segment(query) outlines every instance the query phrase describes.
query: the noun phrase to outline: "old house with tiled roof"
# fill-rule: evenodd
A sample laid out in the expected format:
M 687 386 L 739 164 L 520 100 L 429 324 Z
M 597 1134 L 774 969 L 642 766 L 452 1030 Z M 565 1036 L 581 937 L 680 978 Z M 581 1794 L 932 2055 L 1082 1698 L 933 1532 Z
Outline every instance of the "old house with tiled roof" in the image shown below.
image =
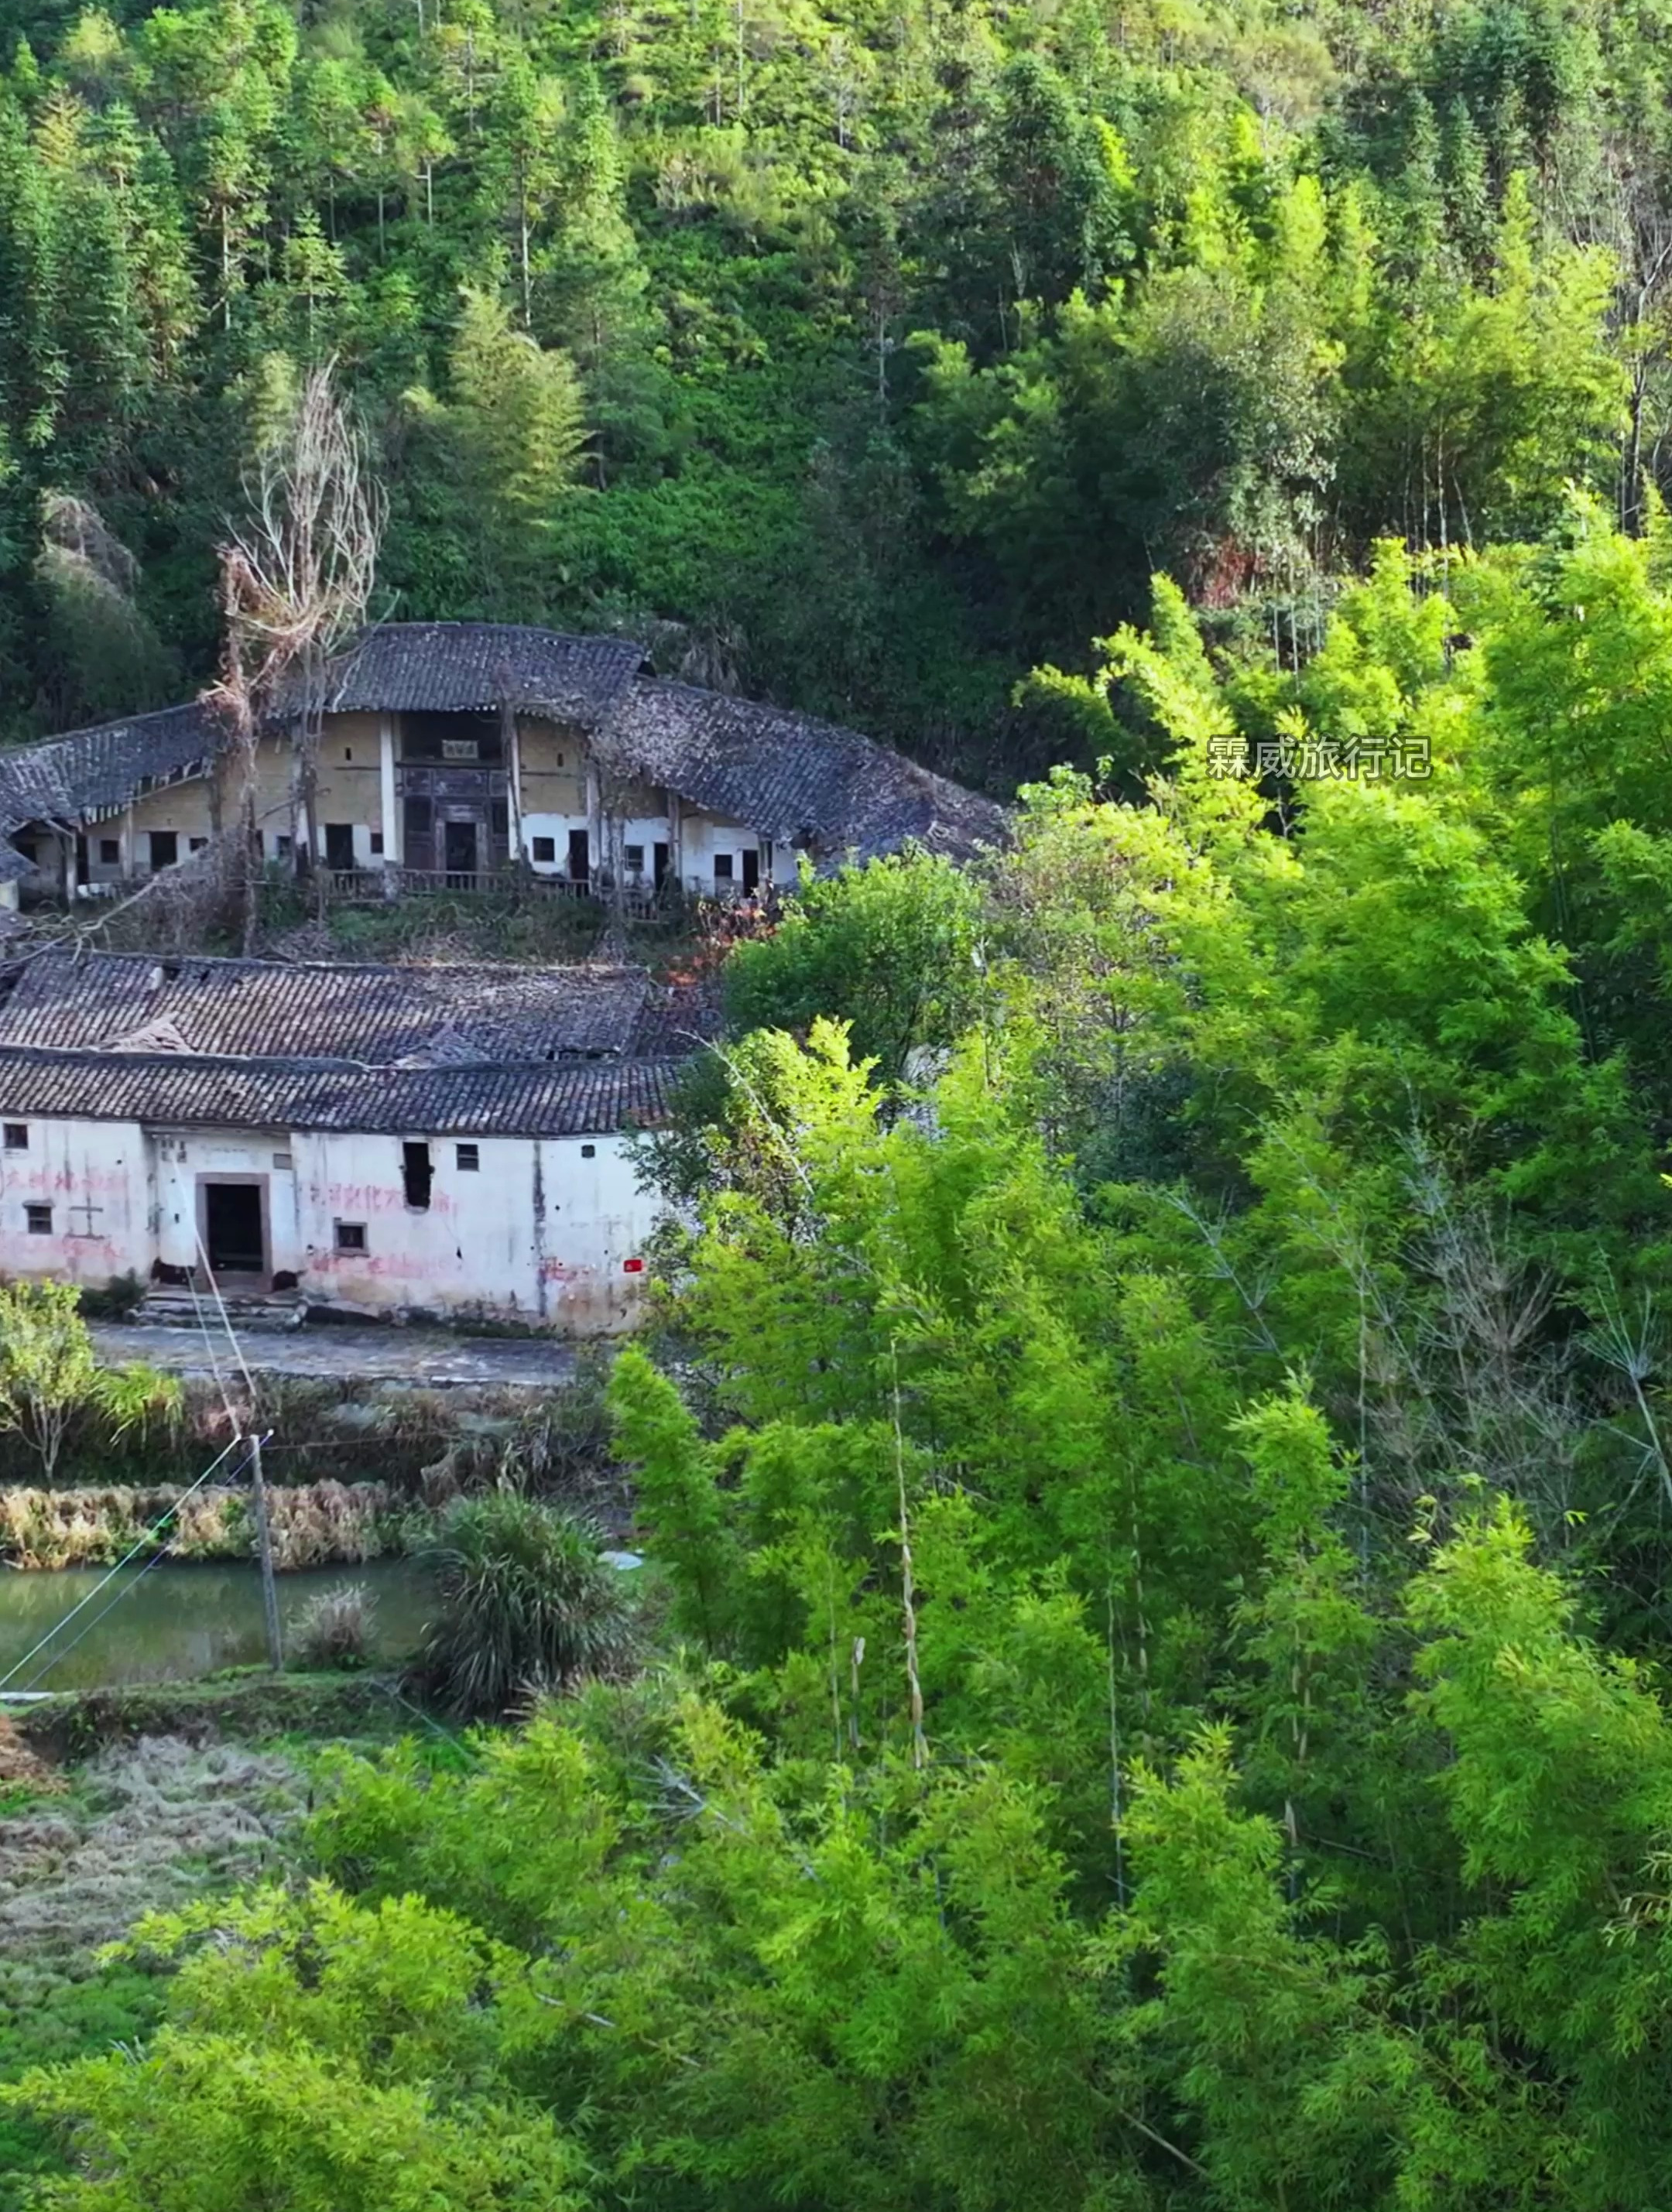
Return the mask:
M 961 859 L 1004 836 L 1004 811 L 861 735 L 814 719 L 648 677 L 635 644 L 504 625 L 447 623 L 383 624 L 358 642 L 332 670 L 308 820 L 293 732 L 282 711 L 262 735 L 255 766 L 264 860 L 282 866 L 306 858 L 356 895 L 486 888 L 514 876 L 555 890 L 588 891 L 606 882 L 640 898 L 672 891 L 722 898 L 792 878 L 803 852 L 819 864 L 895 851 L 909 840 Z M 73 896 L 97 896 L 183 862 L 240 815 L 244 770 L 223 719 L 196 702 L 101 726 L 0 756 L 0 902 L 15 901 L 18 883 Z
M 0 967 L 0 1275 L 53 1277 L 94 1287 L 126 1275 L 184 1291 L 215 1283 L 226 1293 L 359 1314 L 519 1317 L 582 1334 L 627 1327 L 634 1316 L 654 1209 L 634 1174 L 627 1134 L 662 1118 L 679 1054 L 699 1042 L 704 1018 L 633 968 L 399 967 L 53 952 Z

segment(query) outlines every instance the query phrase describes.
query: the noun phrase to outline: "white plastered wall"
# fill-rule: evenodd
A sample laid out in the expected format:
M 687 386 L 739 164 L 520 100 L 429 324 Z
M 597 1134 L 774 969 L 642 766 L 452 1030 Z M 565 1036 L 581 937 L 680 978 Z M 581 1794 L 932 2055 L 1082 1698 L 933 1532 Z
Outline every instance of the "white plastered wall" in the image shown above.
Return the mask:
M 0 1152 L 0 1275 L 62 1278 L 95 1288 L 128 1272 L 147 1279 L 158 1262 L 173 1271 L 198 1265 L 204 1183 L 225 1179 L 260 1186 L 268 1278 L 289 1274 L 307 1299 L 378 1316 L 414 1311 L 520 1318 L 584 1336 L 630 1327 L 645 1276 L 626 1264 L 640 1258 L 655 1218 L 655 1203 L 640 1190 L 621 1135 L 549 1139 L 413 1136 L 429 1146 L 433 1174 L 428 1207 L 407 1204 L 402 1138 L 380 1135 L 141 1127 L 124 1121 L 29 1120 L 26 1149 Z M 364 1250 L 339 1250 L 338 1223 L 363 1227 Z M 50 1233 L 30 1231 L 27 1207 L 52 1207 Z M 476 1169 L 459 1167 L 459 1145 L 476 1146 Z
M 24 1120 L 5 1116 L 27 1133 L 24 1148 L 0 1150 L 0 1273 L 9 1277 L 50 1277 L 96 1288 L 127 1272 L 143 1274 L 151 1264 L 144 1135 L 137 1124 L 113 1121 Z M 31 1232 L 27 1209 L 33 1205 L 51 1207 L 49 1232 Z
M 760 872 L 763 881 L 769 876 L 769 846 L 756 832 L 727 818 L 688 806 L 683 810 L 679 866 L 682 881 L 689 888 L 705 890 L 714 878 L 714 855 L 724 853 L 733 855 L 733 882 L 742 884 L 744 853 L 752 851 L 760 854 Z
M 302 1287 L 319 1300 L 358 1310 L 497 1314 L 550 1322 L 578 1335 L 629 1326 L 643 1276 L 624 1264 L 639 1256 L 655 1216 L 653 1202 L 640 1193 L 620 1135 L 555 1139 L 433 1137 L 298 1134 L 295 1142 L 304 1230 Z M 428 1143 L 431 1169 L 429 1204 L 422 1210 L 407 1204 L 404 1146 Z M 341 1223 L 364 1230 L 364 1250 L 338 1249 Z M 474 1146 L 477 1168 L 459 1167 L 459 1146 Z

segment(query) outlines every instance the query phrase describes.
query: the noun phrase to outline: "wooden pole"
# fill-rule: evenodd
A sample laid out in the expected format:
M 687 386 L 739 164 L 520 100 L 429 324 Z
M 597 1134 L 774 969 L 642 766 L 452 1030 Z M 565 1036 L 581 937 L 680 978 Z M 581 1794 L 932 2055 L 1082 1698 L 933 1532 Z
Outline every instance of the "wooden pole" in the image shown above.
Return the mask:
M 268 1507 L 262 1460 L 262 1437 L 257 1432 L 251 1438 L 251 1464 L 253 1504 L 262 1583 L 269 1664 L 276 1673 L 283 1669 L 283 1656 L 279 1616 Z

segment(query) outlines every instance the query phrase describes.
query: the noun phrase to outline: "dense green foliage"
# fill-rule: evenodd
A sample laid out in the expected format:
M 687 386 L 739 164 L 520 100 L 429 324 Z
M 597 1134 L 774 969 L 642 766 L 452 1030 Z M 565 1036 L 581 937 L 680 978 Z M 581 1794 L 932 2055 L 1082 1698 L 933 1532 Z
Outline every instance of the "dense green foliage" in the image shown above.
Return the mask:
M 309 362 L 332 354 L 372 434 L 391 501 L 382 597 L 398 613 L 633 625 L 674 666 L 855 720 L 1000 788 L 1080 747 L 1086 641 L 1140 614 L 1157 565 L 1287 662 L 1317 641 L 1335 584 L 1381 533 L 1442 550 L 1539 532 L 1578 479 L 1638 523 L 1668 451 L 1667 19 L 1663 0 L 1451 0 L 1432 10 L 1233 0 L 867 7 L 861 0 L 186 0 L 179 6 L 7 0 L 0 9 L 0 716 L 21 730 L 129 708 L 201 678 L 215 653 L 212 550 L 250 455 Z
M 1017 837 L 959 903 L 982 979 L 937 1069 L 913 1082 L 851 1052 L 842 995 L 873 1003 L 860 946 L 878 911 L 909 948 L 944 888 L 913 861 L 810 896 L 784 947 L 745 955 L 750 990 L 829 993 L 829 1013 L 731 1040 L 714 1066 L 727 1091 L 676 1164 L 695 1206 L 667 1246 L 660 1352 L 622 1352 L 609 1398 L 666 1617 L 655 1663 L 440 1758 L 421 1745 L 325 1760 L 298 1882 L 141 1935 L 182 1964 L 162 2032 L 137 2060 L 87 2060 L 16 2092 L 77 2154 L 60 2203 L 231 2208 L 285 2177 L 291 2204 L 371 2202 L 400 2130 L 435 2205 L 517 2205 L 534 2189 L 662 2212 L 1063 2212 L 1651 2211 L 1672 2189 L 1665 1839 L 1672 1816 L 1672 1699 L 1666 1690 L 1668 1191 L 1657 1167 L 1669 1116 L 1661 702 L 1672 679 L 1664 532 L 1626 539 L 1579 504 L 1548 545 L 1453 564 L 1450 593 L 1385 549 L 1298 674 L 1210 658 L 1173 587 L 1107 654 L 1170 769 L 1137 804 L 1066 773 L 1031 791 Z M 1326 728 L 1428 773 L 1313 774 Z M 1292 748 L 1276 802 L 1242 769 L 1262 743 Z M 301 2158 L 283 2117 L 319 2086 L 325 2127 Z
M 434 1575 L 438 1599 L 422 1660 L 432 1693 L 444 1706 L 463 1715 L 502 1713 L 517 1698 L 620 1665 L 631 1645 L 629 1608 L 618 1571 L 600 1557 L 601 1531 L 587 1519 L 514 1491 L 501 1489 L 452 1501 L 415 1546 L 417 1559 Z

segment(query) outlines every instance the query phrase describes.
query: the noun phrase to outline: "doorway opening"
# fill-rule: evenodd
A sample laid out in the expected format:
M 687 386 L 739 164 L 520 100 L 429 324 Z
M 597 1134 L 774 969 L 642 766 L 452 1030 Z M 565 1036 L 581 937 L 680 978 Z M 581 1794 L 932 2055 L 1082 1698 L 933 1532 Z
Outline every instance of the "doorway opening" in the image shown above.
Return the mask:
M 589 833 L 586 829 L 572 830 L 568 832 L 568 854 L 567 875 L 573 883 L 587 883 L 590 878 L 590 856 Z
M 204 1185 L 204 1241 L 210 1268 L 217 1277 L 228 1274 L 264 1274 L 266 1259 L 262 1187 L 258 1180 L 241 1182 L 206 1182 Z
M 443 826 L 443 864 L 450 889 L 472 889 L 477 865 L 477 824 L 472 820 L 446 822 Z
M 757 849 L 745 849 L 741 855 L 741 881 L 745 895 L 751 895 L 757 890 L 760 877 L 759 855 Z

